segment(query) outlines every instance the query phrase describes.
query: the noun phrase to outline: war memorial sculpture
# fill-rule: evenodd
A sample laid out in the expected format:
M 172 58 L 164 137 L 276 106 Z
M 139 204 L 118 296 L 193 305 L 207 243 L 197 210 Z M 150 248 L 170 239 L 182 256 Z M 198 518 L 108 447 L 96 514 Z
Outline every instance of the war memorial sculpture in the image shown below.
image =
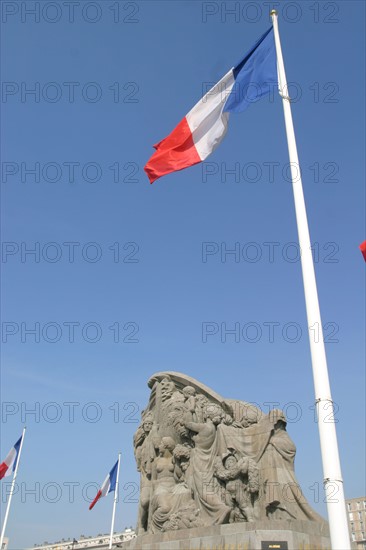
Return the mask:
M 253 550 L 269 548 L 288 549 L 312 548 L 323 549 L 330 548 L 328 523 L 313 510 L 305 498 L 296 479 L 294 470 L 295 446 L 286 429 L 286 419 L 282 410 L 273 410 L 267 415 L 252 404 L 239 400 L 225 399 L 203 384 L 186 375 L 173 372 L 162 372 L 154 375 L 148 382 L 151 394 L 134 437 L 134 450 L 137 468 L 140 473 L 140 495 L 136 539 L 127 544 L 126 548 L 151 550 L 155 549 L 212 548 Z

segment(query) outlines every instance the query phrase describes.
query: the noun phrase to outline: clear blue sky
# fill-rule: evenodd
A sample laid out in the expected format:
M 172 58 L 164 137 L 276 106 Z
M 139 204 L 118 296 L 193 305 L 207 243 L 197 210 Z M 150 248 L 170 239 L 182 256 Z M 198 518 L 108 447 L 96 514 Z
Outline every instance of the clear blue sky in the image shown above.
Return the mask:
M 135 524 L 137 505 L 132 493 L 138 480 L 131 439 L 149 395 L 146 380 L 157 370 L 176 370 L 195 377 L 225 396 L 259 403 L 265 412 L 274 401 L 293 419 L 287 428 L 297 447 L 296 472 L 305 494 L 315 509 L 325 516 L 318 431 L 312 409 L 314 395 L 300 264 L 296 259 L 297 236 L 292 191 L 287 175 L 288 156 L 280 97 L 264 98 L 241 115 L 231 116 L 228 135 L 206 164 L 167 176 L 150 186 L 142 168 L 152 153 L 152 144 L 166 136 L 199 99 L 209 83 L 219 80 L 269 26 L 269 2 L 240 2 L 240 12 L 228 13 L 234 2 L 81 1 L 72 8 L 63 2 L 2 2 L 2 281 L 2 386 L 1 461 L 27 424 L 27 435 L 7 532 L 13 549 L 48 541 L 109 532 L 112 497 L 107 497 L 89 513 L 85 493 L 92 499 L 96 490 L 87 483 L 101 483 L 121 451 L 122 501 L 117 509 L 116 529 Z M 337 426 L 346 497 L 365 495 L 364 261 L 358 247 L 364 239 L 364 136 L 364 2 L 280 2 L 279 22 L 287 76 L 292 85 L 293 111 L 311 234 L 317 260 L 316 270 L 333 397 L 338 406 Z M 241 329 L 240 341 L 222 331 L 236 325 Z M 206 322 L 215 333 L 203 339 Z M 224 254 L 237 246 L 241 257 Z M 38 3 L 40 16 L 28 13 Z M 25 332 L 35 327 L 40 337 Z

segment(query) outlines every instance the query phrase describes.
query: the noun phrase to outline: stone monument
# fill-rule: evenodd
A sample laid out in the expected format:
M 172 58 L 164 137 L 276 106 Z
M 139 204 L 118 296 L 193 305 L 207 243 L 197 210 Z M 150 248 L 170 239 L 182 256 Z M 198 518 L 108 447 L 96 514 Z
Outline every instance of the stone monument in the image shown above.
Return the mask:
M 141 482 L 137 527 L 138 538 L 122 546 L 129 549 L 220 549 L 253 549 L 276 548 L 280 550 L 307 548 L 330 549 L 328 526 L 325 520 L 314 511 L 306 500 L 296 479 L 294 470 L 295 446 L 287 432 L 285 414 L 280 410 L 273 410 L 267 415 L 251 404 L 239 400 L 225 399 L 209 388 L 190 377 L 176 372 L 161 372 L 152 376 L 148 382 L 151 394 L 134 437 L 134 451 Z

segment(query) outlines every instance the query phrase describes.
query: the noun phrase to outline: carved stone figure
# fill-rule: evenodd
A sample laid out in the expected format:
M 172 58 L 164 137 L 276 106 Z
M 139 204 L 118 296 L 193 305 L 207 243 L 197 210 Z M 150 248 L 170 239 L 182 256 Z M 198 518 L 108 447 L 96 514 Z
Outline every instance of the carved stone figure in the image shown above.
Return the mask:
M 204 525 L 202 521 L 199 516 L 199 509 L 196 508 L 194 501 L 191 501 L 187 507 L 181 509 L 178 513 L 174 513 L 170 515 L 169 519 L 164 523 L 162 531 L 164 532 L 169 531 L 196 527 L 200 527 Z
M 184 476 L 181 471 L 177 474 L 177 465 L 173 455 L 176 445 L 174 441 L 171 437 L 163 437 L 159 447 L 159 456 L 155 462 L 153 474 L 153 490 L 150 511 L 150 520 L 151 532 L 156 533 L 160 531 L 166 531 L 170 521 L 173 516 L 180 526 L 189 523 L 193 512 L 198 524 L 198 510 L 194 507 L 194 503 L 191 492 L 185 482 Z M 181 456 L 182 452 L 175 455 Z
M 186 410 L 185 419 L 187 421 L 197 421 L 196 408 L 196 390 L 191 386 L 187 386 L 183 388 L 183 393 L 185 401 L 184 402 Z
M 179 444 L 175 446 L 173 453 L 173 460 L 176 466 L 175 469 L 175 474 L 178 481 L 183 482 L 187 481 L 185 477 L 189 464 L 191 449 L 186 445 Z
M 219 486 L 214 476 L 215 460 L 217 456 L 217 445 L 216 434 L 217 426 L 222 421 L 224 414 L 222 410 L 219 406 L 213 404 L 206 407 L 206 421 L 202 423 L 190 422 L 186 423 L 186 427 L 194 434 L 192 437 L 194 444 L 191 454 L 190 463 L 187 472 L 187 481 L 191 489 L 198 507 L 201 513 L 201 517 L 206 524 L 225 523 L 229 518 L 231 510 L 223 501 L 219 495 Z
M 246 457 L 238 459 L 231 450 L 224 454 L 222 460 L 219 456 L 216 460 L 214 475 L 225 484 L 225 503 L 232 508 L 229 521 L 231 523 L 241 521 L 253 521 L 258 518 L 257 509 L 259 486 L 259 471 L 258 467 L 254 461 Z
M 322 519 L 308 504 L 296 479 L 294 469 L 294 461 L 297 448 L 286 431 L 286 419 L 283 411 L 273 410 L 263 422 L 267 424 L 268 430 L 268 441 L 258 461 L 263 491 L 262 505 L 265 509 L 266 516 L 270 519 L 287 519 L 291 518 L 316 520 L 321 521 Z
M 165 376 L 162 380 L 160 384 L 161 386 L 161 399 L 164 404 L 168 399 L 170 399 L 171 398 L 175 389 L 175 385 L 174 384 L 171 380 L 169 376 Z
M 170 400 L 179 402 L 184 401 L 184 397 L 182 392 L 178 391 L 168 375 L 161 381 L 161 390 L 162 402 L 164 403 Z
M 266 415 L 252 404 L 237 400 L 226 400 L 208 387 L 188 376 L 172 372 L 164 372 L 153 375 L 148 384 L 151 389 L 150 399 L 134 437 L 135 457 L 141 480 L 138 525 L 138 533 L 158 533 L 194 527 L 228 523 L 291 519 L 324 522 L 322 518 L 312 510 L 302 493 L 294 472 L 295 445 L 286 431 L 286 419 L 282 411 L 276 410 Z
M 197 422 L 203 422 L 204 420 L 204 411 L 207 406 L 208 402 L 208 400 L 204 395 L 200 394 L 198 394 L 196 400 L 196 411 L 195 409 L 196 414 Z
M 156 454 L 153 438 L 153 418 L 151 414 L 148 414 L 144 419 L 142 425 L 137 431 L 134 438 L 135 450 L 135 456 L 138 470 L 141 474 L 140 479 L 140 495 L 138 521 L 138 533 L 144 533 L 147 529 L 151 490 L 151 483 L 152 469 Z

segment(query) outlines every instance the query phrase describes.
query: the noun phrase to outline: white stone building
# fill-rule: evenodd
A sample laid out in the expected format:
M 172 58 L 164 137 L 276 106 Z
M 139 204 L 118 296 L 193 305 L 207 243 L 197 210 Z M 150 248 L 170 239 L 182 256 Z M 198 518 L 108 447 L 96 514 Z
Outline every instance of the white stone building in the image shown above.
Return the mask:
M 351 539 L 352 542 L 357 544 L 357 550 L 366 550 L 366 496 L 363 497 L 354 498 L 350 499 L 346 499 L 346 503 L 349 527 Z
M 79 550 L 86 549 L 91 550 L 96 549 L 100 550 L 108 548 L 110 536 L 109 534 L 100 534 L 94 537 L 87 537 L 82 535 L 77 539 L 63 539 L 60 541 L 53 543 L 48 543 L 46 542 L 41 545 L 36 544 L 31 548 L 26 550 Z M 120 544 L 136 537 L 135 531 L 131 528 L 126 528 L 123 532 L 115 533 L 113 536 L 113 547 L 116 547 Z

